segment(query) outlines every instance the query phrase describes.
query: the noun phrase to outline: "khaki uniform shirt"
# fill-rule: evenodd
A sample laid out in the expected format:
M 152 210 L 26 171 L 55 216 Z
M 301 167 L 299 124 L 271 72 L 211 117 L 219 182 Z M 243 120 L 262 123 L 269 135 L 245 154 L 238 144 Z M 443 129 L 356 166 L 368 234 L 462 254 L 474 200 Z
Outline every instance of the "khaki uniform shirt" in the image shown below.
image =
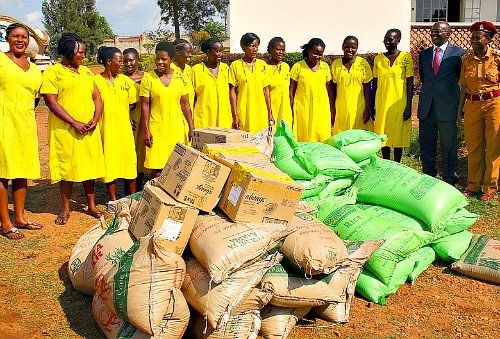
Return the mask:
M 500 50 L 496 50 L 489 47 L 484 57 L 480 59 L 476 56 L 472 50 L 468 51 L 464 56 L 462 60 L 461 73 L 459 84 L 466 89 L 467 93 L 475 95 L 486 93 L 500 89 Z

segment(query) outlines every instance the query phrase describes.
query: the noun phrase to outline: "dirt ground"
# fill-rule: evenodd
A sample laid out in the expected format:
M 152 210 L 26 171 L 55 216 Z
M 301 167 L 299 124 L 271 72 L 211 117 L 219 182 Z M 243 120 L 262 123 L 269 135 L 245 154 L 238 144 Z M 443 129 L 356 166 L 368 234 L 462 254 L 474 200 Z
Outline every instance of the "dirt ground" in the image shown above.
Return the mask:
M 50 184 L 48 169 L 48 154 L 46 133 L 47 110 L 43 105 L 36 110 L 39 124 L 39 144 L 43 178 L 30 183 L 26 208 L 27 219 L 44 224 L 44 229 L 39 231 L 25 231 L 26 239 L 19 241 L 10 241 L 0 236 L 0 338 L 104 338 L 91 314 L 91 298 L 73 290 L 67 274 L 67 261 L 75 241 L 97 221 L 85 213 L 85 199 L 81 185 L 75 185 L 71 215 L 66 226 L 58 226 L 53 223 L 60 206 L 58 186 Z M 355 338 L 459 338 L 500 338 L 500 287 L 491 283 L 484 282 L 455 273 L 443 262 L 437 261 L 418 278 L 413 286 L 405 285 L 395 294 L 389 297 L 387 306 L 379 306 L 357 296 L 353 301 L 349 323 L 334 325 L 318 320 L 303 322 L 294 331 L 291 338 L 334 338 L 338 337 Z M 481 218 L 470 230 L 475 233 L 486 234 L 496 238 L 500 237 L 499 216 L 499 207 L 498 200 L 484 204 L 472 198 L 470 210 L 481 214 Z M 106 192 L 103 184 L 97 184 L 99 208 L 103 209 L 106 202 Z

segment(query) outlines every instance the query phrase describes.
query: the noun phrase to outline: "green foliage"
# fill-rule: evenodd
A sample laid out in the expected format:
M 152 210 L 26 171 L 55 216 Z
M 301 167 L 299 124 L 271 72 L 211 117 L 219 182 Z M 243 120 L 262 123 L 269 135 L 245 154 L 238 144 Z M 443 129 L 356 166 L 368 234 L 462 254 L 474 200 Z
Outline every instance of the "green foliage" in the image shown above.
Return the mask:
M 108 39 L 109 39 L 113 38 L 115 34 L 109 25 L 106 18 L 104 16 L 100 16 L 98 26 L 99 24 L 99 31 L 103 32 L 102 33 L 103 38 Z
M 201 42 L 209 38 L 210 36 L 208 32 L 204 31 L 195 31 L 190 34 L 191 45 L 192 44 L 193 45 L 193 49 L 195 53 L 196 53 L 200 52 L 200 48 Z
M 149 71 L 155 68 L 155 55 L 153 54 L 147 55 L 149 54 L 144 54 L 142 55 L 141 55 L 139 63 L 139 69 L 143 71 Z
M 103 41 L 105 37 L 109 32 L 103 25 L 103 21 L 95 6 L 95 0 L 43 0 L 42 5 L 43 20 L 42 21 L 51 38 L 50 49 L 54 57 L 57 50 L 57 43 L 62 33 L 67 32 L 72 32 L 78 34 L 83 40 L 87 48 L 87 54 L 92 55 L 96 53 L 98 47 Z
M 219 22 L 213 21 L 209 21 L 202 27 L 202 31 L 204 31 L 208 33 L 210 38 L 218 38 L 221 40 L 226 40 L 227 38 L 225 28 L 223 24 Z
M 302 53 L 300 52 L 293 52 L 289 53 L 286 53 L 283 61 L 290 65 L 291 68 L 296 62 L 297 62 L 303 59 Z
M 172 24 L 175 29 L 175 37 L 180 39 L 180 29 L 181 27 L 190 32 L 201 30 L 204 24 L 206 23 L 216 14 L 217 10 L 212 0 L 157 0 L 157 3 L 161 11 L 162 19 L 167 25 Z

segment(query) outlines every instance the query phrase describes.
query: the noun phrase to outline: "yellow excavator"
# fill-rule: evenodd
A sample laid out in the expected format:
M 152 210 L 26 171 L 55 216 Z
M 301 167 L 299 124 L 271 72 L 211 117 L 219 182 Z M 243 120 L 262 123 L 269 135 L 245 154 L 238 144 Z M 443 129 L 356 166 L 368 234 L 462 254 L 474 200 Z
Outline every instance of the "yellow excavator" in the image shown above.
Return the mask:
M 30 39 L 28 47 L 26 51 L 26 56 L 30 58 L 30 60 L 39 66 L 42 71 L 51 65 L 52 63 L 48 55 L 48 51 L 50 39 L 49 35 L 45 32 L 36 27 L 33 27 L 15 18 L 6 15 L 0 14 L 0 51 L 4 52 L 10 50 L 6 38 L 6 30 L 9 25 L 13 23 L 18 23 L 22 24 L 28 28 L 30 36 Z

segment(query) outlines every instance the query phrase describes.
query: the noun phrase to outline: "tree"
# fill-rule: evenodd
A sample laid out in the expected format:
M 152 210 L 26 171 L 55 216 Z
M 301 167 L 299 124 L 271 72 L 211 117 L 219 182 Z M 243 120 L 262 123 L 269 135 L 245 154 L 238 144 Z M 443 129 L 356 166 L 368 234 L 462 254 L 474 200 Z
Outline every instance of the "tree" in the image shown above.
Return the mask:
M 226 31 L 227 29 L 227 11 L 229 4 L 229 0 L 213 0 L 214 5 L 217 12 L 218 13 L 221 15 L 224 21 L 224 27 Z
M 168 24 L 173 24 L 175 31 L 175 37 L 180 38 L 180 29 L 181 27 L 191 32 L 200 30 L 204 24 L 210 21 L 217 11 L 214 4 L 214 0 L 157 0 L 158 5 L 160 8 L 163 21 Z
M 108 39 L 109 39 L 113 38 L 115 34 L 109 25 L 106 18 L 104 16 L 100 16 L 99 19 L 99 31 L 103 32 L 102 33 L 103 38 Z
M 57 43 L 60 37 L 63 32 L 72 32 L 78 34 L 84 41 L 89 55 L 95 54 L 97 50 L 97 46 L 102 43 L 106 34 L 103 30 L 102 24 L 103 22 L 95 6 L 95 0 L 43 0 L 42 5 L 43 20 L 42 21 L 51 38 L 51 50 L 53 55 L 57 49 Z
M 156 31 L 150 31 L 145 33 L 147 36 L 150 42 L 148 43 L 143 44 L 143 46 L 146 50 L 148 54 L 152 54 L 158 42 L 165 40 L 166 41 L 170 41 L 174 40 L 174 35 L 172 32 L 165 29 L 158 28 Z
M 225 28 L 223 24 L 219 22 L 213 21 L 209 21 L 202 27 L 202 31 L 204 31 L 208 33 L 210 37 L 218 38 L 222 40 L 228 39 L 227 38 L 225 32 Z

